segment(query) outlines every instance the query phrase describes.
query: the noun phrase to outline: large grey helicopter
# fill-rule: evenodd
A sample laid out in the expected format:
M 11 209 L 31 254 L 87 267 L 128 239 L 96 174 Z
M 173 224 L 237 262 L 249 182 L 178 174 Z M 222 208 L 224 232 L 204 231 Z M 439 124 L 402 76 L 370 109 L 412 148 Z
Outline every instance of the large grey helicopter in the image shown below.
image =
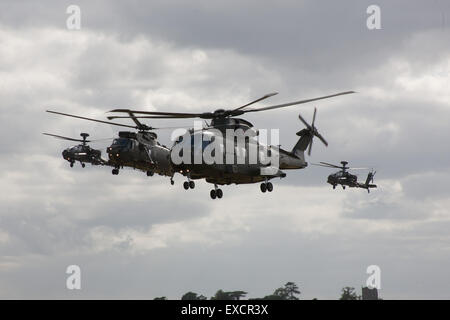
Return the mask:
M 155 128 L 147 126 L 134 118 L 135 126 L 106 121 L 84 117 L 70 114 L 47 110 L 47 112 L 70 117 L 128 128 L 136 129 L 138 132 L 124 131 L 119 132 L 119 137 L 114 139 L 111 145 L 106 149 L 109 160 L 102 163 L 113 167 L 112 172 L 113 176 L 119 174 L 119 168 L 128 167 L 145 171 L 149 177 L 155 173 L 171 177 L 171 182 L 173 185 L 173 171 L 169 160 L 170 154 L 170 149 L 165 146 L 160 144 L 157 140 L 157 134 L 149 130 L 157 130 L 163 128 Z
M 129 118 L 135 120 L 139 118 L 156 119 L 182 119 L 193 118 L 208 119 L 212 121 L 206 128 L 199 130 L 190 130 L 184 135 L 179 137 L 171 148 L 170 157 L 172 168 L 188 178 L 183 185 L 186 190 L 195 188 L 195 183 L 191 180 L 204 179 L 209 183 L 215 184 L 210 193 L 211 199 L 222 198 L 223 193 L 217 185 L 255 183 L 262 182 L 259 189 L 263 192 L 274 190 L 270 180 L 277 177 L 282 178 L 286 176 L 282 169 L 302 169 L 308 166 L 304 154 L 307 148 L 310 156 L 314 136 L 318 138 L 327 146 L 327 142 L 315 127 L 316 109 L 314 111 L 313 119 L 311 124 L 307 123 L 300 114 L 299 118 L 306 127 L 298 132 L 299 140 L 290 151 L 271 145 L 260 144 L 256 138 L 259 133 L 249 121 L 234 117 L 251 112 L 257 112 L 276 109 L 343 95 L 354 93 L 352 90 L 331 95 L 254 109 L 246 108 L 255 103 L 272 96 L 277 93 L 268 94 L 258 99 L 237 108 L 229 110 L 219 109 L 213 112 L 195 113 L 184 113 L 145 111 L 122 109 L 111 110 L 111 112 L 127 113 L 127 116 L 109 116 L 108 119 Z M 219 139 L 218 148 L 212 148 L 211 154 L 222 150 L 218 158 L 223 158 L 223 161 L 210 162 L 205 160 L 203 156 L 199 157 L 201 161 L 194 161 L 200 151 L 203 155 L 208 146 Z M 245 132 L 244 142 L 239 146 L 235 137 L 222 136 L 230 129 L 234 131 L 240 130 Z M 278 159 L 278 163 L 274 164 L 262 160 L 266 155 Z M 255 148 L 259 151 L 255 162 L 250 162 L 250 154 Z M 225 161 L 228 150 L 235 152 L 234 161 Z M 173 161 L 181 156 L 184 157 L 187 149 L 191 155 L 180 162 Z M 237 160 L 240 153 L 241 162 Z M 258 156 L 262 153 L 263 157 Z

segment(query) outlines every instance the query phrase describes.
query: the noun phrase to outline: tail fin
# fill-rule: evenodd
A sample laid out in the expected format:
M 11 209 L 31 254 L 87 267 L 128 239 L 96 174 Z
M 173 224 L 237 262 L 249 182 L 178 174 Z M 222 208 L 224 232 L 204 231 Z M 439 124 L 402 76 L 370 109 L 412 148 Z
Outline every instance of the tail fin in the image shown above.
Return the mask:
M 311 135 L 309 130 L 308 129 L 304 129 L 298 132 L 297 131 L 297 135 L 301 137 L 300 138 L 293 148 L 291 152 L 296 156 L 304 161 L 304 152 L 308 147 L 312 139 L 312 135 Z
M 365 187 L 366 189 L 367 187 L 368 192 L 370 192 L 370 188 L 377 188 L 377 185 L 373 184 L 371 184 L 371 182 L 373 183 L 373 179 L 376 172 L 369 172 L 364 185 Z

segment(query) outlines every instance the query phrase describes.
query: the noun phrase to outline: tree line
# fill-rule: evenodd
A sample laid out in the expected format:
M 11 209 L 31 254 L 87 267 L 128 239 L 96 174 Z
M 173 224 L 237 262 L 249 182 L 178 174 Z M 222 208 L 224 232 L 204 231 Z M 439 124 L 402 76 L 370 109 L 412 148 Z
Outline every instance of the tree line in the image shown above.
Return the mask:
M 299 300 L 300 298 L 301 292 L 298 286 L 293 282 L 287 282 L 284 286 L 279 288 L 275 289 L 273 293 L 260 298 L 249 298 L 249 300 Z M 236 291 L 224 291 L 219 289 L 214 296 L 210 297 L 210 300 L 240 300 L 246 297 L 248 293 L 244 291 L 240 290 Z M 361 296 L 358 296 L 354 287 L 344 287 L 341 292 L 340 300 L 361 300 Z M 181 296 L 181 300 L 208 300 L 208 298 L 204 295 L 189 291 Z M 166 297 L 158 297 L 153 300 L 166 300 Z

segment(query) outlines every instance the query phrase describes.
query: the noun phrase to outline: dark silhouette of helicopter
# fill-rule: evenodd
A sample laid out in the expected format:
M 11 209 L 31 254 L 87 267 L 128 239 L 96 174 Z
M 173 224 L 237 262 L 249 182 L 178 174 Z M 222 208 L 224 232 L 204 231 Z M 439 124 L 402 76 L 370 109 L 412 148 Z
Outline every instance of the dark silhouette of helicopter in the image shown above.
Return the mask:
M 171 156 L 178 153 L 180 149 L 191 150 L 189 162 L 171 163 L 174 172 L 178 172 L 188 178 L 182 185 L 186 190 L 195 188 L 194 179 L 204 179 L 215 186 L 210 192 L 211 199 L 222 198 L 223 194 L 218 185 L 261 183 L 260 188 L 263 193 L 273 191 L 273 184 L 268 180 L 286 177 L 286 173 L 280 170 L 287 169 L 302 169 L 307 167 L 304 153 L 308 148 L 308 155 L 311 155 L 312 141 L 315 136 L 327 146 L 327 142 L 318 131 L 315 125 L 316 108 L 313 117 L 312 124 L 307 123 L 300 114 L 299 118 L 307 127 L 296 133 L 300 138 L 291 150 L 285 150 L 275 146 L 261 144 L 256 140 L 250 139 L 241 146 L 227 136 L 218 143 L 225 148 L 227 146 L 242 154 L 242 163 L 238 163 L 237 158 L 232 163 L 226 162 L 226 152 L 221 154 L 222 161 L 211 163 L 206 162 L 200 154 L 200 163 L 195 163 L 196 150 L 204 150 L 208 144 L 204 144 L 203 136 L 209 136 L 208 141 L 219 140 L 217 130 L 221 132 L 220 138 L 223 138 L 223 133 L 230 129 L 237 131 L 241 129 L 246 132 L 253 132 L 252 136 L 258 136 L 259 132 L 249 121 L 237 117 L 244 114 L 277 109 L 354 93 L 354 91 L 347 91 L 330 95 L 264 107 L 250 109 L 246 107 L 278 94 L 270 93 L 239 107 L 231 109 L 218 109 L 214 111 L 197 113 L 187 112 L 176 112 L 144 111 L 125 109 L 116 109 L 109 111 L 116 113 L 126 113 L 126 116 L 107 116 L 108 120 L 128 118 L 134 121 L 138 119 L 183 119 L 198 118 L 211 121 L 206 127 L 199 131 L 189 131 L 187 136 L 179 137 L 171 149 Z M 260 150 L 265 154 L 278 155 L 279 165 L 270 165 L 264 163 L 258 158 L 256 163 L 250 163 L 249 156 L 251 149 Z
M 150 130 L 169 129 L 173 129 L 173 127 L 156 128 L 143 124 L 130 113 L 130 117 L 136 125 L 129 125 L 100 120 L 48 110 L 46 111 L 50 113 L 65 116 L 127 128 L 136 129 L 138 132 L 126 131 L 119 132 L 119 137 L 114 139 L 111 145 L 106 149 L 109 159 L 108 161 L 103 160 L 103 164 L 113 167 L 112 172 L 113 175 L 118 175 L 121 168 L 128 167 L 146 172 L 148 176 L 153 176 L 154 173 L 171 177 L 171 184 L 174 185 L 173 176 L 173 171 L 169 159 L 170 153 L 170 149 L 165 146 L 160 144 L 157 140 L 157 134 Z
M 260 132 L 248 121 L 238 117 L 245 114 L 282 108 L 354 93 L 353 90 L 330 95 L 258 108 L 246 108 L 256 103 L 273 96 L 277 93 L 270 93 L 239 107 L 231 109 L 218 109 L 214 111 L 197 113 L 149 111 L 142 111 L 126 109 L 114 109 L 109 112 L 125 113 L 127 115 L 107 116 L 108 120 L 127 118 L 133 121 L 135 125 L 128 125 L 47 110 L 50 113 L 135 129 L 138 132 L 120 132 L 119 136 L 107 150 L 109 158 L 107 165 L 114 166 L 112 174 L 117 175 L 120 168 L 124 166 L 139 168 L 151 174 L 155 172 L 170 177 L 172 185 L 174 173 L 180 173 L 188 179 L 183 184 L 184 189 L 195 189 L 195 179 L 204 179 L 215 186 L 210 192 L 211 199 L 222 198 L 223 194 L 218 185 L 261 183 L 260 188 L 263 193 L 273 191 L 273 185 L 269 180 L 286 177 L 286 173 L 281 170 L 304 169 L 308 164 L 305 159 L 305 150 L 310 156 L 314 137 L 316 137 L 327 146 L 327 142 L 319 132 L 315 124 L 317 110 L 315 108 L 311 125 L 299 114 L 299 119 L 307 127 L 295 133 L 300 137 L 291 150 L 282 149 L 279 145 L 271 145 L 259 140 Z M 207 127 L 188 129 L 184 135 L 180 135 L 171 148 L 160 145 L 153 130 L 174 128 L 175 127 L 155 128 L 141 123 L 139 119 L 191 119 L 194 118 L 204 119 Z M 204 157 L 206 149 L 211 146 L 214 153 L 212 162 Z M 363 185 L 349 180 L 348 185 L 353 187 Z M 266 156 L 277 160 L 275 163 L 265 161 Z M 242 139 L 237 139 L 238 132 Z M 235 132 L 229 136 L 228 131 Z M 209 125 L 205 120 L 210 120 Z
M 320 162 L 320 164 L 312 164 L 318 166 L 340 169 L 341 170 L 328 176 L 327 182 L 333 186 L 334 190 L 338 184 L 342 185 L 342 186 L 345 191 L 346 186 L 353 188 L 362 188 L 366 189 L 370 194 L 370 188 L 375 188 L 378 186 L 373 183 L 373 179 L 376 172 L 370 171 L 368 174 L 365 182 L 361 183 L 357 181 L 357 176 L 349 173 L 347 170 L 363 170 L 369 168 L 353 168 L 347 167 L 348 161 L 341 161 L 342 166 L 340 166 L 324 162 Z
M 90 135 L 87 133 L 81 133 L 80 135 L 83 139 L 78 139 L 62 136 L 46 133 L 42 133 L 45 135 L 54 137 L 60 139 L 72 141 L 81 142 L 81 144 L 67 148 L 62 153 L 63 158 L 69 162 L 72 168 L 75 162 L 75 161 L 79 161 L 84 169 L 86 163 L 90 163 L 93 165 L 102 165 L 108 163 L 101 158 L 101 151 L 96 149 L 91 148 L 87 143 L 97 141 L 105 140 L 106 139 L 94 140 L 85 140 Z

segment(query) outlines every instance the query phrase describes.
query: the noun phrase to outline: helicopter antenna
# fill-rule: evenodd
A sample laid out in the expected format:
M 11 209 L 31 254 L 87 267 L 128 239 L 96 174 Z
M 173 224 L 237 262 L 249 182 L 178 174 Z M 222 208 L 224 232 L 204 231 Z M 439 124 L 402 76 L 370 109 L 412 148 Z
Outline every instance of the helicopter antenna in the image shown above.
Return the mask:
M 87 140 L 85 139 L 90 135 L 87 133 L 80 133 L 80 135 L 83 139 L 82 144 L 85 145 L 86 145 Z

